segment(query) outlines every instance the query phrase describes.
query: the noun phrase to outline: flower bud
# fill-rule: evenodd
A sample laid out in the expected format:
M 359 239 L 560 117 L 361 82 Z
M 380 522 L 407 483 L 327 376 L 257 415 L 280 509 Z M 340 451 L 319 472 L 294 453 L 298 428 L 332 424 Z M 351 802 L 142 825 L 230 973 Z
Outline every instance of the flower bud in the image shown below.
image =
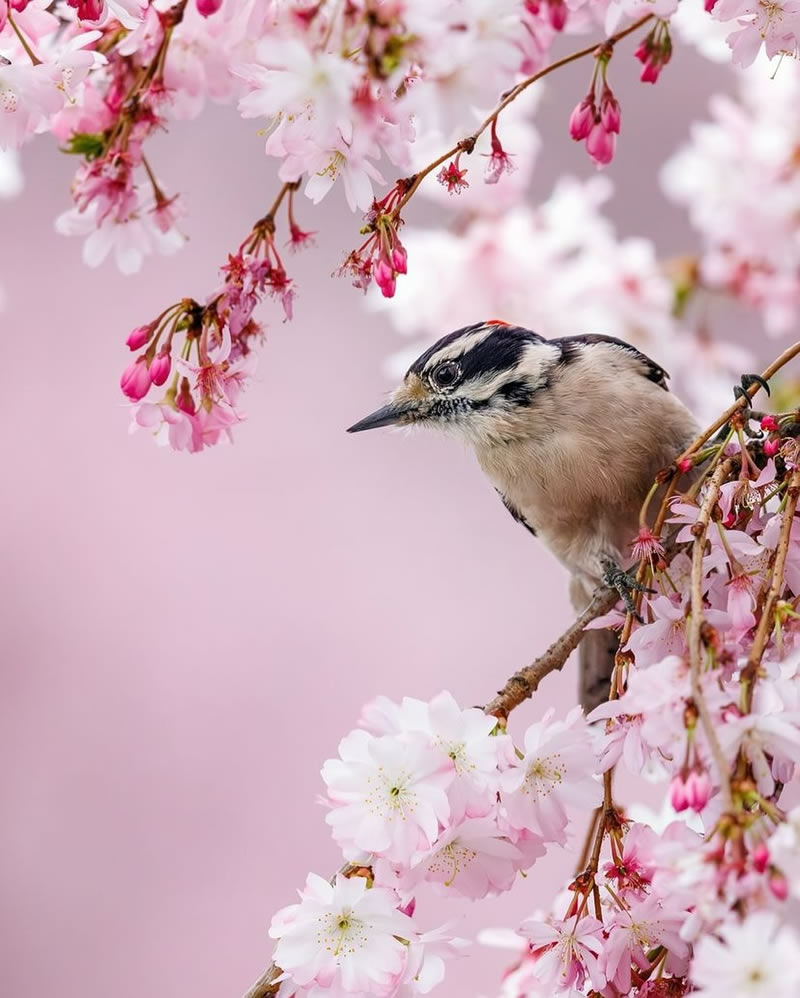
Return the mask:
M 762 873 L 765 871 L 769 863 L 770 853 L 766 843 L 760 842 L 755 847 L 752 852 L 752 859 L 753 865 L 757 872 Z
M 379 287 L 384 297 L 388 298 L 393 297 L 396 287 L 396 280 L 395 273 L 388 261 L 384 257 L 380 257 L 374 267 L 373 272 L 373 277 L 376 283 Z
M 655 84 L 659 77 L 662 66 L 654 61 L 647 61 L 644 65 L 640 77 L 640 81 Z
M 152 324 L 137 327 L 131 331 L 126 341 L 126 344 L 130 350 L 135 351 L 139 349 L 149 341 L 153 332 L 153 328 Z
M 392 251 L 392 264 L 395 271 L 400 274 L 407 274 L 407 253 L 404 247 L 398 242 L 395 245 Z
M 706 771 L 699 771 L 692 770 L 689 774 L 685 783 L 685 792 L 688 805 L 691 809 L 698 813 L 702 811 L 708 802 L 711 791 L 711 781 Z
M 780 439 L 776 437 L 766 440 L 763 445 L 764 454 L 768 457 L 772 457 L 776 455 L 780 448 Z
M 586 150 L 599 167 L 609 164 L 613 159 L 615 148 L 615 137 L 614 133 L 607 131 L 601 122 L 594 124 L 586 140 Z
M 177 397 L 176 402 L 177 408 L 183 412 L 191 416 L 195 415 L 196 411 L 196 405 L 190 389 L 188 379 L 183 378 L 181 384 L 180 391 Z
M 777 420 L 773 416 L 768 414 L 763 417 L 760 423 L 761 429 L 766 432 L 774 432 L 778 431 L 779 427 Z
M 567 21 L 568 11 L 564 0 L 549 0 L 547 10 L 549 22 L 555 31 L 562 31 Z
M 686 792 L 686 785 L 681 775 L 677 774 L 672 780 L 670 786 L 670 801 L 671 805 L 676 812 L 680 812 L 686 810 L 689 804 Z
M 785 877 L 776 871 L 772 875 L 769 880 L 769 887 L 774 897 L 780 901 L 785 901 L 789 894 L 788 883 Z
M 677 468 L 680 473 L 684 474 L 688 472 L 692 469 L 694 461 L 690 457 L 686 457 L 677 462 Z
M 196 0 L 197 11 L 204 17 L 208 17 L 217 12 L 220 8 L 222 4 L 222 0 Z
M 171 357 L 168 349 L 164 347 L 153 359 L 150 366 L 150 376 L 153 384 L 157 386 L 163 385 L 168 378 L 171 368 Z
M 600 105 L 601 122 L 606 131 L 618 134 L 620 130 L 621 116 L 620 106 L 609 87 L 606 87 L 603 92 Z
M 99 20 L 103 13 L 105 5 L 103 0 L 77 0 L 77 2 L 69 5 L 76 7 L 79 20 L 94 21 Z
M 593 95 L 589 95 L 582 100 L 573 110 L 569 120 L 569 132 L 574 141 L 580 141 L 587 138 L 591 130 L 594 123 L 595 111 L 595 107 Z
M 143 355 L 125 369 L 120 380 L 120 386 L 124 394 L 133 401 L 139 401 L 146 395 L 151 385 L 151 378 L 146 358 Z

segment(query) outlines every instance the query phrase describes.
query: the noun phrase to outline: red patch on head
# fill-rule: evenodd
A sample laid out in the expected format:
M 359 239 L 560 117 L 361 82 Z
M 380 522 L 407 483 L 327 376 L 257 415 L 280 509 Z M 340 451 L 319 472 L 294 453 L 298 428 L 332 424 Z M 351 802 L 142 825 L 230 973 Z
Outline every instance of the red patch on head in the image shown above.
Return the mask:
M 485 325 L 496 325 L 507 326 L 511 324 L 506 321 L 499 319 L 491 319 L 486 321 Z

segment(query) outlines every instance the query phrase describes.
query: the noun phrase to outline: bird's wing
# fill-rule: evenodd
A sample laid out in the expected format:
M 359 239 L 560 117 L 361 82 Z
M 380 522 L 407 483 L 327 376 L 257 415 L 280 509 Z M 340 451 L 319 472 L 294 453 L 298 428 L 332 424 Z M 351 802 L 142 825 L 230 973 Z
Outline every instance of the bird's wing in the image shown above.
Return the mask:
M 580 350 L 584 347 L 599 344 L 605 344 L 620 349 L 639 362 L 642 375 L 665 390 L 668 390 L 667 380 L 670 376 L 664 369 L 645 354 L 630 344 L 614 337 L 600 334 L 585 334 L 549 341 L 561 346 L 563 361 L 568 363 L 575 352 Z

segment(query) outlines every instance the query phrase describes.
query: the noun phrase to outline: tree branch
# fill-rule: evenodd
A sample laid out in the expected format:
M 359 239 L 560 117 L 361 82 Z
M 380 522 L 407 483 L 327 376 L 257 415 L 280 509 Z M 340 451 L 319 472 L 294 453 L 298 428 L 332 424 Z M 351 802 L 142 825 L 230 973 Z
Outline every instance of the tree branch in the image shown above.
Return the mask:
M 692 696 L 699 715 L 717 767 L 723 794 L 725 811 L 731 806 L 730 768 L 717 738 L 712 719 L 703 695 L 700 680 L 702 661 L 702 627 L 703 621 L 702 572 L 708 528 L 712 513 L 719 497 L 721 488 L 731 471 L 733 460 L 728 458 L 718 466 L 711 479 L 696 522 L 692 529 L 695 536 L 692 553 L 691 588 L 691 610 L 688 639 Z
M 558 69 L 575 61 L 603 50 L 610 52 L 616 43 L 637 30 L 653 19 L 654 15 L 648 14 L 622 30 L 602 41 L 593 44 L 566 56 L 550 64 L 543 69 L 523 80 L 509 91 L 474 133 L 459 141 L 451 148 L 409 179 L 409 186 L 391 213 L 394 220 L 399 217 L 400 213 L 416 192 L 421 183 L 430 173 L 460 152 L 471 153 L 478 139 L 491 124 L 496 121 L 501 112 L 531 85 Z
M 532 695 L 547 675 L 562 668 L 571 653 L 582 640 L 586 626 L 595 619 L 613 608 L 619 600 L 618 593 L 603 586 L 595 591 L 589 604 L 560 637 L 541 655 L 530 664 L 512 675 L 494 699 L 484 707 L 485 713 L 505 719 L 509 713 Z

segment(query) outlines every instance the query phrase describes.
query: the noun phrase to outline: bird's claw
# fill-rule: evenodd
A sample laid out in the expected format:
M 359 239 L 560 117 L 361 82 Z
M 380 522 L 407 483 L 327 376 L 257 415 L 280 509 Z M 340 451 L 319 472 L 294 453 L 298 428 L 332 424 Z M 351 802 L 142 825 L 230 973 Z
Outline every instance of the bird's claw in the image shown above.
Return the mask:
M 603 571 L 603 580 L 606 586 L 616 591 L 624 603 L 627 613 L 631 614 L 638 623 L 644 623 L 643 619 L 636 609 L 633 594 L 637 592 L 652 594 L 657 591 L 644 585 L 633 576 L 622 569 L 611 559 L 604 559 L 602 563 Z
M 749 411 L 751 407 L 751 399 L 748 391 L 753 385 L 757 384 L 770 396 L 770 389 L 767 381 L 761 375 L 755 374 L 743 374 L 739 385 L 734 386 L 733 392 L 736 399 L 744 398 L 746 403 L 744 409 L 745 413 Z

